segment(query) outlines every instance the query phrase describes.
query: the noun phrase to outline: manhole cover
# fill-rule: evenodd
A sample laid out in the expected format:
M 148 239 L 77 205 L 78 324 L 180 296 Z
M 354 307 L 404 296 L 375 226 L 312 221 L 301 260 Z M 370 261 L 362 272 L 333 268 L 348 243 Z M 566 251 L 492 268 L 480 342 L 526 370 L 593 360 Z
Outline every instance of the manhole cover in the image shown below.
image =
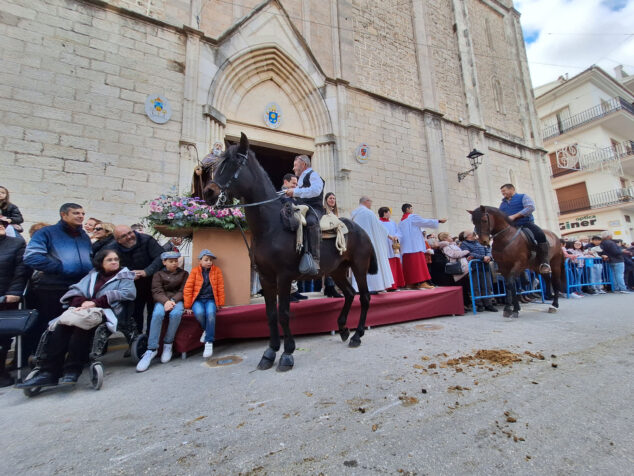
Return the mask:
M 439 330 L 443 328 L 443 326 L 442 325 L 434 324 L 420 324 L 415 326 L 417 330 Z
M 244 360 L 238 356 L 232 355 L 230 356 L 224 356 L 210 359 L 205 362 L 207 366 L 212 367 L 220 367 L 227 366 L 240 363 Z

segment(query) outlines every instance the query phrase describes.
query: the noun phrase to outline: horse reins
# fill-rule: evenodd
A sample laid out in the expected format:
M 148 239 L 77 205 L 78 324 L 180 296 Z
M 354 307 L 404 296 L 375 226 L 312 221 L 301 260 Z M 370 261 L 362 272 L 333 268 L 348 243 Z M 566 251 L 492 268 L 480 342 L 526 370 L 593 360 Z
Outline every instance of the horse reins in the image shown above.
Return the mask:
M 273 202 L 280 199 L 285 193 L 285 191 L 276 192 L 276 197 L 258 202 L 247 204 L 230 205 L 226 204 L 227 196 L 225 192 L 238 177 L 242 169 L 247 162 L 248 158 L 247 154 L 237 153 L 237 154 L 240 159 L 238 166 L 233 175 L 224 186 L 216 183 L 221 191 L 216 202 L 212 208 L 217 209 L 228 209 L 232 217 L 234 222 L 239 229 L 249 253 L 250 260 L 253 268 L 255 269 L 252 250 L 249 244 L 244 231 L 240 223 L 237 218 L 233 213 L 233 208 L 244 208 L 257 206 Z
M 513 225 L 509 224 L 504 228 L 498 232 L 494 233 L 496 234 L 491 234 L 491 232 L 490 221 L 488 212 L 485 212 L 485 215 L 487 223 L 488 229 L 488 233 L 493 241 L 495 238 L 511 228 L 512 226 Z M 521 228 L 518 228 L 516 233 L 515 234 L 509 241 L 505 246 L 506 247 L 507 246 L 515 240 L 521 231 Z

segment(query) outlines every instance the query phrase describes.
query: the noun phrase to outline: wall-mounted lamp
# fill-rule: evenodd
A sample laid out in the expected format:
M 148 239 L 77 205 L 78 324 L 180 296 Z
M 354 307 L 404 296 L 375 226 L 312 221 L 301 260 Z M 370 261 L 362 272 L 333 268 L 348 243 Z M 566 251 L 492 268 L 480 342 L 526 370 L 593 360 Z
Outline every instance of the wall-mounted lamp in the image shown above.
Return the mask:
M 468 171 L 458 173 L 458 181 L 460 182 L 469 175 L 472 175 L 475 170 L 481 165 L 482 161 L 482 156 L 485 155 L 474 148 L 467 156 L 471 165 L 471 169 L 467 170 Z

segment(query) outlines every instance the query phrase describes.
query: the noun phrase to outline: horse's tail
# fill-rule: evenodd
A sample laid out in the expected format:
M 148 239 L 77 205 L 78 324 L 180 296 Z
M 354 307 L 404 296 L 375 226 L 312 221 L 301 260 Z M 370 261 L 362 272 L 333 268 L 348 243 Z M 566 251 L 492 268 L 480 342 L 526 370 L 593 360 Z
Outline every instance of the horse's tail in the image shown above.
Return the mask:
M 378 262 L 374 248 L 375 247 L 371 247 L 371 254 L 370 265 L 368 270 L 368 274 L 374 275 L 378 273 Z

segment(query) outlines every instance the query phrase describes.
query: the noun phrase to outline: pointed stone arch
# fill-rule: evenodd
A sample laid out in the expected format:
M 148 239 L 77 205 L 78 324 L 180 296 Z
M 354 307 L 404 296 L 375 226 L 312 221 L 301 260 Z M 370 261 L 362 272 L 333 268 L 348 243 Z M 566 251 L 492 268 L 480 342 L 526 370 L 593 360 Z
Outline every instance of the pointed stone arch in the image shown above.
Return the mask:
M 207 103 L 228 118 L 235 117 L 241 101 L 249 91 L 263 82 L 272 81 L 280 88 L 295 107 L 303 122 L 306 135 L 317 138 L 333 133 L 330 115 L 317 85 L 309 74 L 276 44 L 264 44 L 242 50 L 221 65 L 210 86 Z

